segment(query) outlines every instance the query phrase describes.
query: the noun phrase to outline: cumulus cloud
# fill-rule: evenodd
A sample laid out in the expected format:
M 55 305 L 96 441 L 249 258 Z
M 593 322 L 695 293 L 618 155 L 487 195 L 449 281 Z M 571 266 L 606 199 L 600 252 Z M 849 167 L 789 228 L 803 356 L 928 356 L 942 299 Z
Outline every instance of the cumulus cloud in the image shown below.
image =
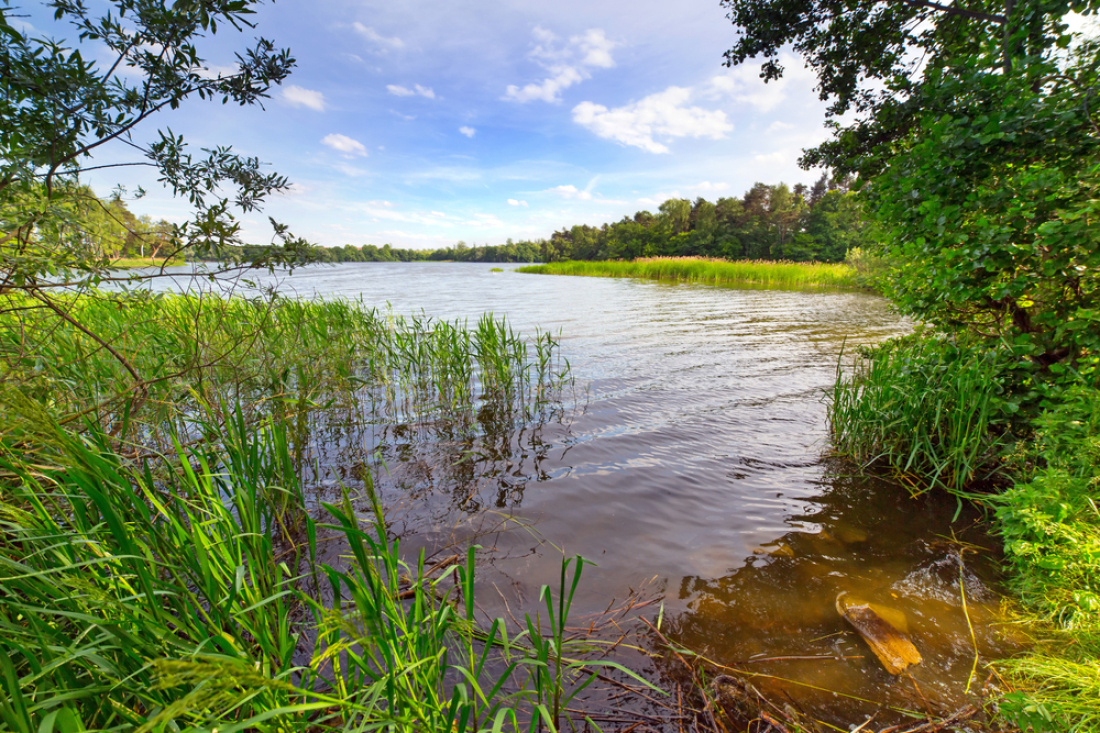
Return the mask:
M 561 185 L 548 189 L 548 192 L 557 194 L 567 199 L 588 200 L 592 200 L 592 194 L 586 190 L 580 190 L 572 185 Z
M 351 25 L 355 31 L 370 41 L 383 50 L 395 50 L 403 48 L 405 44 L 399 37 L 386 37 L 377 32 L 374 28 L 366 26 L 359 22 L 356 22 Z
M 430 99 L 435 99 L 436 97 L 433 89 L 416 84 L 412 89 L 403 86 L 390 84 L 386 87 L 390 94 L 397 96 L 421 96 Z
M 613 109 L 591 102 L 582 102 L 573 109 L 573 120 L 599 136 L 653 153 L 668 153 L 670 148 L 654 138 L 668 139 L 685 137 L 721 139 L 734 128 L 722 110 L 709 110 L 696 106 L 689 106 L 693 93 L 690 88 L 670 87 L 664 91 L 648 96 L 637 102 Z
M 366 147 L 360 142 L 350 137 L 340 134 L 333 133 L 325 136 L 322 140 L 323 144 L 336 150 L 349 157 L 353 157 L 357 156 L 366 157 L 368 154 Z
M 536 42 L 528 56 L 548 72 L 542 81 L 529 83 L 523 86 L 507 85 L 505 99 L 524 103 L 537 100 L 555 104 L 561 101 L 561 92 L 591 76 L 590 68 L 612 68 L 615 64 L 611 52 L 618 44 L 608 39 L 602 29 L 590 29 L 583 34 L 572 37 L 563 44 L 554 33 L 537 26 L 533 32 Z
M 518 200 L 513 198 L 507 199 L 507 204 L 511 206 L 529 208 L 528 202 L 524 200 Z
M 325 102 L 323 94 L 321 92 L 308 89 L 295 85 L 289 85 L 282 90 L 282 99 L 292 106 L 300 107 L 304 107 L 318 111 L 325 111 Z
M 474 137 L 476 133 L 476 129 L 472 127 L 468 126 L 461 126 L 458 130 L 461 134 L 469 138 Z
M 736 102 L 754 107 L 761 112 L 770 112 L 790 96 L 797 98 L 810 97 L 816 82 L 813 72 L 805 67 L 804 63 L 798 58 L 788 54 L 782 54 L 779 61 L 784 67 L 784 77 L 765 84 L 759 77 L 759 71 L 750 65 L 735 67 L 720 75 L 713 77 L 703 90 L 703 95 L 712 99 L 730 99 Z

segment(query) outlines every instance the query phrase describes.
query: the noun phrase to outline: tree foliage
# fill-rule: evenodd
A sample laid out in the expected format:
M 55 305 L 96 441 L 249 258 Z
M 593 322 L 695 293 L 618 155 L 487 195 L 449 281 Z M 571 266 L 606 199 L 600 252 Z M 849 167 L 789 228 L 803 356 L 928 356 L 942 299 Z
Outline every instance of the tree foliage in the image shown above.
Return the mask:
M 943 3 L 926 0 L 752 0 L 727 3 L 731 18 L 744 34 L 726 56 L 731 64 L 763 56 L 762 76 L 769 80 L 783 74 L 776 55 L 789 42 L 817 73 L 821 97 L 831 101 L 830 114 L 855 113 L 855 121 L 843 126 L 833 121 L 834 138 L 804 155 L 803 164 L 825 163 L 858 174 L 872 213 L 885 233 L 882 252 L 895 263 L 889 291 L 902 310 L 930 322 L 1011 349 L 1034 374 L 1083 368 L 1100 354 L 1100 240 L 1097 205 L 1099 119 L 1095 113 L 1100 55 L 1096 42 L 1069 35 L 1064 18 L 1069 10 L 1094 14 L 1100 6 L 1096 0 L 1016 0 Z
M 60 327 L 82 331 L 123 364 L 133 381 L 120 387 L 120 395 L 132 393 L 135 410 L 150 376 L 139 373 L 122 352 L 73 315 L 76 299 L 91 296 L 104 281 L 131 281 L 148 275 L 118 274 L 111 261 L 128 251 L 168 258 L 183 251 L 248 266 L 296 265 L 309 259 L 311 247 L 272 219 L 273 240 L 243 257 L 239 214 L 256 211 L 270 194 L 288 188 L 285 177 L 266 170 L 258 159 L 235 154 L 228 146 L 193 151 L 181 136 L 168 129 L 150 129 L 156 114 L 194 99 L 246 106 L 256 104 L 289 74 L 295 63 L 289 52 L 262 38 L 237 54 L 234 69 L 213 74 L 200 51 L 201 42 L 220 30 L 249 30 L 256 0 L 115 0 L 90 7 L 82 0 L 47 0 L 54 17 L 53 37 L 17 28 L 18 8 L 9 0 L 0 0 L 0 312 L 14 314 L 19 326 L 1 335 L 7 371 L 14 373 L 35 360 L 38 346 Z M 160 183 L 191 204 L 192 216 L 179 224 L 158 225 L 135 218 L 123 204 L 121 189 L 105 200 L 94 195 L 81 178 L 89 171 L 127 165 L 145 166 L 155 171 Z M 131 151 L 137 159 L 117 163 L 121 151 Z
M 84 171 L 116 165 L 143 165 L 156 170 L 160 182 L 193 205 L 193 217 L 173 227 L 169 235 L 173 249 L 231 258 L 240 239 L 239 213 L 257 210 L 267 196 L 288 186 L 286 178 L 264 169 L 259 159 L 237 155 L 228 146 L 192 151 L 182 137 L 168 130 L 146 131 L 147 122 L 163 109 L 175 109 L 191 98 L 245 106 L 255 104 L 290 73 L 295 59 L 263 37 L 236 56 L 236 67 L 227 73 L 211 73 L 199 49 L 202 39 L 228 27 L 238 31 L 251 27 L 254 0 L 181 0 L 168 4 L 151 0 L 115 0 L 101 15 L 93 12 L 80 0 L 49 0 L 60 38 L 32 35 L 13 26 L 16 9 L 9 0 L 0 0 L 0 286 L 8 293 L 13 287 L 33 297 L 44 297 L 53 281 L 90 286 L 108 275 L 112 247 L 90 221 L 105 217 L 134 237 L 143 233 L 105 203 L 99 215 L 75 214 L 100 200 L 87 195 L 80 178 Z M 308 252 L 306 243 L 290 235 L 284 226 L 274 223 L 274 245 L 255 264 L 294 263 Z M 137 161 L 97 165 L 94 156 L 111 146 L 133 150 Z M 110 60 L 102 64 L 91 59 L 105 56 Z

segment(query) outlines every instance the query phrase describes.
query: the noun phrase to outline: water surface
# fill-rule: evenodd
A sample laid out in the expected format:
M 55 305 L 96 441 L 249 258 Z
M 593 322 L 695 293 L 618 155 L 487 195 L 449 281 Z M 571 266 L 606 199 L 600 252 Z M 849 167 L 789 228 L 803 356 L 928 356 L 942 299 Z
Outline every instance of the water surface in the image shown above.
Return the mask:
M 839 353 L 909 330 L 882 298 L 858 292 L 763 291 L 618 279 L 537 276 L 490 271 L 491 265 L 442 263 L 372 264 L 306 268 L 281 281 L 280 290 L 306 297 L 349 297 L 395 311 L 474 321 L 486 311 L 505 316 L 519 331 L 558 330 L 576 382 L 541 419 L 523 426 L 486 421 L 477 439 L 449 434 L 443 425 L 399 424 L 356 431 L 337 418 L 317 426 L 324 468 L 313 489 L 321 496 L 372 472 L 393 526 L 408 548 L 443 556 L 473 539 L 484 547 L 479 599 L 491 615 L 535 611 L 539 586 L 557 582 L 562 553 L 583 555 L 599 565 L 587 570 L 573 614 L 583 618 L 633 594 L 662 600 L 664 633 L 720 664 L 757 673 L 760 691 L 838 724 L 897 719 L 884 705 L 941 715 L 961 705 L 976 662 L 1007 651 L 991 624 L 996 618 L 996 555 L 975 518 L 944 497 L 913 500 L 895 485 L 854 476 L 855 467 L 829 457 L 824 394 L 835 378 Z M 890 678 L 837 613 L 834 599 L 843 590 L 900 611 L 925 661 L 904 679 Z M 666 684 L 684 674 L 676 659 L 663 658 L 646 667 Z

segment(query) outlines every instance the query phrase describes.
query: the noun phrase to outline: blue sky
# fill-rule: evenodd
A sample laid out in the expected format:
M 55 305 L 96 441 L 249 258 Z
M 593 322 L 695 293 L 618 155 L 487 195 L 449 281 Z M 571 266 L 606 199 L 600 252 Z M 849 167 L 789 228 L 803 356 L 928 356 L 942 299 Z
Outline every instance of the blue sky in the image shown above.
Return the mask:
M 672 3 L 653 0 L 608 0 L 395 2 L 316 0 L 261 5 L 253 33 L 218 33 L 208 59 L 213 68 L 232 63 L 232 51 L 259 34 L 291 49 L 299 64 L 293 76 L 258 110 L 195 101 L 156 120 L 197 146 L 232 145 L 237 151 L 263 159 L 294 182 L 291 193 L 271 199 L 262 214 L 245 220 L 245 233 L 254 241 L 268 240 L 267 214 L 290 225 L 293 232 L 322 245 L 372 244 L 424 248 L 546 237 L 557 228 L 578 223 L 598 224 L 658 206 L 665 198 L 739 196 L 754 182 L 812 183 L 816 175 L 796 168 L 800 150 L 825 138 L 823 108 L 799 59 L 789 59 L 787 79 L 764 85 L 754 65 L 732 70 L 722 67 L 722 55 L 735 38 L 717 0 Z M 131 168 L 88 179 L 102 195 L 120 181 L 132 187 L 143 182 L 150 195 L 130 205 L 135 212 L 172 219 L 182 219 L 187 208 Z M 152 140 L 152 127 L 138 135 Z

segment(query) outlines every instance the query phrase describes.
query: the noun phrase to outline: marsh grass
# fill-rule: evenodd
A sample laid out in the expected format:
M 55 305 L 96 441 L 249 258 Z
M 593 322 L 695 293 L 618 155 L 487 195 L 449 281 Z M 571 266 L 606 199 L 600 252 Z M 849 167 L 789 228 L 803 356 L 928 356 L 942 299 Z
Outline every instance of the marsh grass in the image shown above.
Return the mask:
M 631 261 L 577 261 L 559 262 L 517 268 L 518 272 L 541 274 L 636 278 L 690 282 L 694 283 L 779 289 L 843 289 L 860 287 L 855 270 L 844 264 L 812 263 L 769 261 L 733 261 L 692 257 L 661 257 L 657 258 L 642 258 Z
M 971 347 L 927 335 L 917 335 L 891 341 L 858 355 L 849 372 L 839 370 L 829 404 L 829 417 L 835 449 L 861 463 L 885 465 L 915 493 L 939 487 L 960 493 L 976 481 L 992 477 L 1001 467 L 1000 456 L 1009 445 L 1004 430 L 1004 356 L 996 352 Z
M 429 579 L 422 554 L 411 568 L 400 559 L 399 541 L 389 538 L 379 504 L 372 517 L 358 518 L 349 501 L 324 505 L 329 522 L 318 524 L 306 513 L 282 428 L 271 420 L 256 430 L 222 435 L 215 455 L 205 447 L 179 448 L 174 471 L 129 467 L 110 449 L 110 437 L 94 429 L 81 436 L 48 426 L 38 434 L 55 465 L 29 464 L 6 443 L 0 463 L 7 476 L 0 508 L 0 690 L 0 723 L 12 731 L 211 729 L 452 731 L 557 727 L 589 664 L 569 657 L 579 643 L 562 636 L 582 560 L 565 562 L 557 595 L 544 587 L 548 618 L 527 618 L 527 627 L 511 636 L 499 619 L 484 632 L 473 616 L 474 557 Z M 319 526 L 343 532 L 351 556 L 343 570 L 315 562 L 315 536 Z M 329 580 L 333 600 L 324 602 L 294 569 L 305 559 L 309 575 Z M 308 665 L 293 662 L 303 648 L 312 648 Z M 457 585 L 461 602 L 447 598 Z M 569 583 L 566 570 L 578 563 Z
M 123 730 L 321 730 L 454 731 L 552 728 L 571 719 L 565 708 L 589 679 L 588 642 L 563 635 L 582 560 L 565 563 L 560 588 L 543 590 L 548 613 L 511 630 L 501 620 L 484 625 L 473 618 L 474 556 L 430 574 L 422 553 L 410 563 L 388 531 L 368 473 L 363 478 L 373 511 L 359 517 L 350 499 L 315 505 L 302 481 L 314 451 L 316 416 L 344 409 L 382 426 L 421 420 L 461 434 L 484 429 L 483 412 L 522 425 L 568 381 L 568 367 L 549 333 L 525 339 L 501 320 L 487 315 L 474 326 L 364 308 L 361 304 L 100 292 L 64 303 L 69 320 L 55 318 L 32 301 L 7 298 L 0 317 L 0 404 L 6 417 L 0 436 L 0 727 L 16 731 Z M 339 536 L 346 550 L 336 567 L 318 560 L 318 535 Z
M 169 447 L 163 433 L 168 424 L 185 436 L 194 430 L 189 421 L 224 401 L 242 403 L 248 412 L 269 412 L 293 422 L 315 406 L 369 402 L 367 410 L 382 420 L 440 418 L 470 424 L 480 405 L 488 401 L 522 416 L 538 409 L 539 401 L 568 379 L 568 368 L 551 333 L 537 333 L 529 340 L 514 332 L 502 319 L 485 316 L 472 329 L 462 322 L 441 321 L 425 316 L 402 316 L 349 301 L 255 300 L 206 296 L 101 292 L 66 303 L 67 315 L 83 328 L 62 327 L 33 303 L 10 303 L 0 318 L 0 353 L 7 392 L 28 395 L 65 423 L 89 418 L 120 440 Z

